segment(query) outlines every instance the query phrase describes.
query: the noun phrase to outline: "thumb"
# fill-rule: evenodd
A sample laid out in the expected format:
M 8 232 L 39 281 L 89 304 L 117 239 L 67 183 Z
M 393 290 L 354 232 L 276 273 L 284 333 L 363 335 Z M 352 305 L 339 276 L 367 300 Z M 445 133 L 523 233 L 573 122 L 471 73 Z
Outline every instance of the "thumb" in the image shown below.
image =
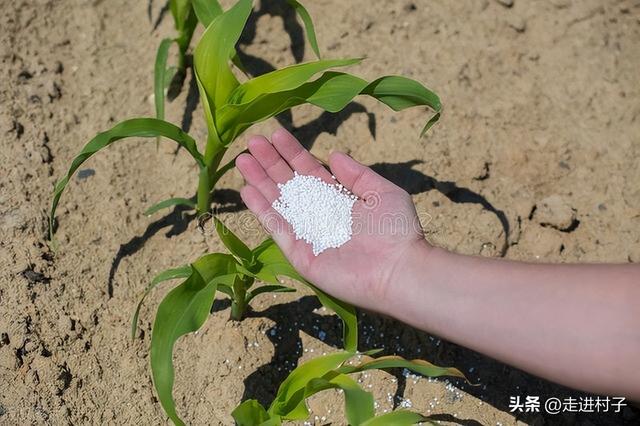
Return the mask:
M 341 184 L 350 191 L 362 199 L 366 192 L 373 190 L 383 190 L 391 187 L 395 187 L 395 185 L 368 167 L 358 162 L 346 154 L 334 150 L 329 157 L 329 165 L 332 173 Z

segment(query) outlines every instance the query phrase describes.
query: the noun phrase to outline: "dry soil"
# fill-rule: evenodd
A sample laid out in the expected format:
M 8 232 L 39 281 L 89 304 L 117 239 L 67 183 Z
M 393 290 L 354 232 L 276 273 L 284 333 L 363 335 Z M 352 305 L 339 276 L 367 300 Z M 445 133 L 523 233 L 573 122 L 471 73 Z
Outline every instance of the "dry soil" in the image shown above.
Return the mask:
M 439 93 L 445 104 L 442 121 L 422 140 L 417 136 L 427 116 L 422 109 L 397 113 L 364 98 L 337 115 L 305 107 L 279 119 L 322 159 L 334 148 L 346 151 L 406 188 L 414 196 L 430 242 L 462 253 L 559 262 L 640 262 L 640 2 L 626 0 L 448 1 L 306 1 L 317 26 L 320 45 L 327 57 L 366 56 L 367 60 L 352 70 L 368 78 L 391 73 L 403 74 L 422 81 Z M 0 424 L 166 424 L 166 418 L 154 395 L 148 364 L 149 337 L 155 308 L 171 284 L 165 285 L 150 297 L 141 314 L 141 330 L 133 341 L 129 337 L 130 319 L 140 293 L 155 272 L 192 261 L 205 252 L 222 249 L 214 236 L 199 232 L 191 214 L 177 211 L 146 217 L 141 213 L 152 203 L 170 196 L 191 196 L 197 175 L 186 155 L 168 142 L 137 140 L 118 143 L 91 159 L 71 182 L 58 211 L 60 249 L 54 255 L 46 243 L 47 215 L 53 184 L 88 139 L 122 119 L 153 115 L 153 59 L 160 39 L 173 35 L 172 20 L 160 1 L 3 1 L 0 23 Z M 288 369 L 316 354 L 338 348 L 341 325 L 302 288 L 298 293 L 257 298 L 253 313 L 239 325 L 228 321 L 229 307 L 222 299 L 201 332 L 182 339 L 176 348 L 177 382 L 175 393 L 179 411 L 190 424 L 231 424 L 230 412 L 244 397 L 269 402 Z M 610 415 L 508 413 L 509 396 L 577 397 L 581 395 L 392 321 L 362 313 L 362 345 L 462 368 L 479 387 L 380 373 L 360 377 L 364 385 L 374 391 L 380 412 L 399 404 L 465 424 L 638 424 L 640 417 L 634 408 Z M 262 2 L 239 46 L 251 71 L 257 73 L 313 57 L 294 15 L 277 2 Z M 219 213 L 253 245 L 264 237 L 239 200 L 240 177 L 235 171 L 224 178 L 216 197 Z M 181 94 L 168 106 L 167 117 L 203 140 L 205 128 L 194 84 L 188 77 Z M 310 402 L 313 424 L 343 424 L 340 395 L 328 392 Z M 255 129 L 267 132 L 279 125 L 274 119 Z M 233 152 L 243 149 L 242 137 Z

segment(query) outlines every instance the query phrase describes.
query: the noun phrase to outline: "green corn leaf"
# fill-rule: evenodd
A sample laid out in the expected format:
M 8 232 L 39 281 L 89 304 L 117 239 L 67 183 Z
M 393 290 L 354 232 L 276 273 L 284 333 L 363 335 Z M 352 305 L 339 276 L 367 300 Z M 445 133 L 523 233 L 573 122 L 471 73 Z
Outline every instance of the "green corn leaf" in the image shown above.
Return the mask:
M 240 84 L 229 67 L 229 59 L 233 54 L 235 45 L 239 38 L 252 8 L 252 0 L 239 0 L 232 8 L 213 19 L 204 33 L 195 50 L 194 59 L 196 73 L 203 91 L 202 98 L 207 97 L 209 106 L 213 110 L 224 104 L 232 90 Z
M 259 424 L 259 426 L 280 426 L 282 425 L 281 418 L 278 416 L 272 416 L 272 417 L 265 421 Z
M 362 389 L 358 383 L 347 375 L 361 370 L 349 369 L 349 365 L 343 363 L 354 355 L 345 351 L 315 358 L 295 368 L 281 385 L 274 400 L 267 411 L 267 416 L 276 416 L 288 420 L 304 420 L 310 415 L 305 401 L 314 394 L 329 389 L 343 389 L 345 398 L 345 413 L 348 424 L 356 426 L 364 425 L 373 426 L 407 426 L 422 422 L 428 422 L 429 419 L 417 413 L 401 410 L 375 417 L 373 396 L 368 392 Z M 260 407 L 253 404 L 246 404 L 244 410 L 260 412 Z
M 282 251 L 280 251 L 275 241 L 271 238 L 267 238 L 252 250 L 256 259 L 259 257 L 264 261 L 268 263 L 274 263 L 281 262 L 288 263 L 288 262 Z
M 282 383 L 279 388 L 275 398 L 268 410 L 268 414 L 283 416 L 288 415 L 297 410 L 301 410 L 297 407 L 304 402 L 303 395 L 306 387 L 310 380 L 322 377 L 330 371 L 335 369 L 354 355 L 349 352 L 339 352 L 315 358 L 302 364 L 292 371 Z M 290 406 L 292 398 L 295 398 L 294 408 Z
M 167 59 L 169 55 L 169 49 L 175 40 L 168 38 L 161 41 L 156 54 L 156 60 L 153 73 L 153 85 L 154 101 L 156 109 L 156 118 L 159 120 L 164 120 L 164 100 L 165 92 L 173 76 L 169 69 L 167 67 Z M 156 141 L 160 142 L 159 136 Z
M 302 21 L 305 27 L 306 36 L 309 43 L 317 58 L 320 59 L 321 57 L 317 41 L 314 25 L 312 19 L 310 15 L 306 9 L 302 4 L 295 0 L 287 0 L 287 2 L 296 12 Z
M 332 371 L 319 380 L 312 380 L 307 386 L 305 399 L 315 393 L 315 387 L 319 386 L 320 389 L 324 387 L 322 382 L 325 381 L 333 388 L 338 388 L 344 390 L 345 404 L 345 411 L 346 419 L 350 425 L 359 425 L 374 416 L 374 399 L 372 394 L 362 389 L 359 384 L 348 376 L 343 374 L 339 374 Z
M 193 8 L 198 20 L 206 29 L 215 18 L 223 13 L 223 9 L 217 0 L 192 0 Z
M 212 178 L 212 187 L 215 187 L 216 183 L 229 171 L 235 167 L 235 162 L 238 156 L 244 153 L 249 153 L 248 149 L 245 149 L 238 154 L 232 159 L 223 165 L 218 168 Z
M 191 10 L 191 0 L 170 0 L 169 3 L 171 13 L 173 17 L 176 30 L 180 31 L 183 29 L 188 18 L 189 13 Z
M 410 107 L 426 105 L 435 111 L 440 111 L 441 107 L 441 103 L 437 95 L 424 87 L 423 85 L 416 81 L 402 76 L 386 76 L 377 79 L 370 83 L 361 93 L 372 96 L 387 105 L 395 111 L 400 111 Z
M 262 256 L 266 260 L 272 259 L 277 260 L 281 259 L 283 255 L 282 253 L 278 254 L 274 252 L 271 254 L 265 252 L 273 246 L 276 242 L 271 238 L 267 238 L 252 250 L 255 258 L 258 256 Z
M 372 349 L 362 352 L 358 352 L 358 355 L 363 356 L 372 356 L 382 352 L 384 350 L 380 348 L 375 348 L 377 349 Z
M 203 109 L 207 126 L 208 134 L 211 135 L 216 135 L 218 138 L 218 133 L 214 119 L 212 105 L 201 82 L 197 72 L 193 72 L 195 77 L 197 86 L 200 94 L 200 100 L 202 104 Z
M 174 372 L 172 358 L 174 344 L 179 337 L 199 329 L 207 318 L 211 309 L 218 283 L 223 283 L 227 285 L 235 279 L 235 259 L 229 255 L 218 253 L 213 253 L 202 257 L 192 264 L 193 273 L 184 282 L 167 294 L 158 308 L 152 332 L 150 356 L 154 385 L 159 399 L 166 413 L 173 422 L 178 425 L 184 424 L 177 414 L 172 394 L 174 379 Z
M 218 284 L 218 291 L 219 291 L 225 294 L 230 298 L 233 299 L 234 297 L 234 295 L 232 287 L 224 284 Z
M 427 106 L 437 113 L 426 123 L 420 135 L 423 136 L 430 127 L 438 121 L 442 107 L 439 97 L 434 93 L 415 80 L 400 76 L 386 76 L 375 80 L 366 87 L 362 93 L 372 96 L 387 105 L 395 111 L 400 111 L 407 108 L 417 106 Z
M 140 118 L 136 119 L 132 119 L 121 122 L 109 130 L 101 133 L 96 136 L 84 146 L 79 155 L 75 157 L 67 173 L 55 186 L 50 215 L 50 238 L 53 239 L 53 224 L 55 216 L 55 212 L 61 196 L 71 177 L 80 166 L 89 158 L 94 154 L 114 142 L 124 138 L 133 137 L 154 137 L 163 136 L 173 140 L 186 149 L 201 167 L 203 166 L 203 159 L 197 148 L 195 140 L 190 136 L 178 127 L 165 121 L 149 118 Z
M 421 132 L 420 133 L 420 137 L 423 137 L 432 126 L 438 121 L 439 121 L 441 113 L 437 112 L 432 116 L 424 126 Z
M 156 112 L 156 118 L 163 120 L 165 115 L 165 92 L 170 86 L 173 81 L 177 86 L 172 88 L 181 87 L 185 77 L 186 63 L 186 53 L 188 49 L 198 21 L 192 9 L 191 0 L 170 0 L 169 4 L 172 15 L 174 19 L 174 25 L 178 33 L 177 37 L 173 39 L 164 39 L 160 44 L 156 56 L 154 71 L 154 100 Z M 170 47 L 174 41 L 178 47 L 178 63 L 177 67 L 167 67 L 168 54 Z M 174 82 L 173 79 L 174 76 L 180 77 Z
M 263 121 L 291 108 L 306 102 L 314 104 L 332 112 L 337 112 L 346 106 L 366 85 L 366 81 L 343 73 L 331 72 L 325 72 L 321 77 L 312 82 L 306 83 L 294 89 L 290 90 L 262 95 L 250 102 L 241 104 L 228 104 L 222 107 L 216 113 L 215 120 L 222 140 L 234 140 L 244 131 L 252 125 L 258 122 Z
M 205 28 L 209 26 L 212 21 L 218 16 L 224 12 L 217 0 L 193 0 L 193 4 L 194 10 L 199 22 L 201 22 Z M 248 74 L 240 58 L 234 50 L 232 58 L 233 64 L 244 73 Z
M 139 315 L 140 310 L 143 303 L 148 294 L 160 283 L 166 281 L 181 278 L 187 278 L 193 273 L 192 269 L 190 265 L 186 265 L 176 268 L 168 269 L 157 274 L 153 279 L 149 285 L 148 285 L 140 299 L 133 316 L 132 323 L 131 337 L 134 339 L 136 334 Z
M 257 426 L 269 420 L 270 416 L 261 404 L 257 401 L 252 399 L 253 400 L 246 400 L 233 410 L 232 415 L 236 423 L 236 426 Z
M 356 309 L 351 305 L 327 294 L 306 280 L 293 268 L 279 248 L 272 239 L 267 239 L 260 245 L 254 249 L 254 255 L 257 265 L 259 265 L 254 273 L 256 278 L 265 282 L 278 285 L 279 283 L 277 276 L 282 275 L 287 276 L 296 280 L 308 286 L 315 294 L 323 306 L 334 311 L 343 322 L 343 342 L 345 350 L 352 352 L 357 352 L 358 335 L 357 316 Z
M 164 120 L 165 112 L 165 92 L 167 85 L 167 61 L 169 49 L 174 42 L 173 39 L 166 38 L 161 41 L 156 56 L 154 70 L 154 99 L 156 114 L 156 118 L 160 120 Z
M 261 280 L 268 283 L 279 283 L 277 277 L 270 275 L 266 276 L 267 279 L 262 279 L 261 276 L 257 274 L 264 269 L 260 265 L 256 265 L 255 262 L 250 267 L 250 269 L 245 268 L 243 265 L 237 265 L 237 271 L 247 276 L 252 277 L 255 279 Z M 257 273 L 254 273 L 251 269 L 256 270 Z
M 347 365 L 340 367 L 337 371 L 341 373 L 349 374 L 374 369 L 405 368 L 409 370 L 429 377 L 450 376 L 459 377 L 466 380 L 466 377 L 458 369 L 450 367 L 442 367 L 436 366 L 426 361 L 418 359 L 414 360 L 407 360 L 399 356 L 384 356 L 377 358 L 367 360 L 358 365 Z
M 300 86 L 306 82 L 312 77 L 318 73 L 332 68 L 348 66 L 359 63 L 362 59 L 356 58 L 351 59 L 321 60 L 311 62 L 298 64 L 264 74 L 249 80 L 239 86 L 230 94 L 228 104 L 244 104 L 250 102 L 258 97 L 262 95 L 281 92 L 291 90 Z
M 397 410 L 370 419 L 367 421 L 361 424 L 361 426 L 409 426 L 426 422 L 434 424 L 421 414 L 405 410 Z
M 216 285 L 198 285 L 198 277 L 188 280 L 168 294 L 159 307 L 153 330 L 151 349 L 151 365 L 154 379 L 154 383 L 158 397 L 166 413 L 173 422 L 178 425 L 184 424 L 179 418 L 176 411 L 172 393 L 174 378 L 174 372 L 172 362 L 173 347 L 177 339 L 183 335 L 197 330 L 205 321 L 210 311 L 215 294 Z
M 307 282 L 307 285 L 312 289 L 322 305 L 335 312 L 342 321 L 343 323 L 343 341 L 344 349 L 350 352 L 354 353 L 357 351 L 358 339 L 358 322 L 356 309 L 351 305 L 329 295 L 318 288 Z
M 246 302 L 249 303 L 252 299 L 261 294 L 266 293 L 276 293 L 293 292 L 297 291 L 295 289 L 281 285 L 265 285 L 254 289 L 248 292 L 246 298 Z
M 196 208 L 196 202 L 192 199 L 181 198 L 172 198 L 161 201 L 153 205 L 144 212 L 144 215 L 148 216 L 152 215 L 158 211 L 166 208 L 179 205 L 183 205 L 192 208 Z
M 255 258 L 260 266 L 256 274 L 259 277 L 263 276 L 262 271 L 267 272 L 264 276 L 266 278 L 270 278 L 269 283 L 274 281 L 269 277 L 276 277 L 279 275 L 284 275 L 304 283 L 306 281 L 293 267 L 288 261 L 275 242 L 271 239 L 271 243 L 257 254 L 254 252 Z
M 374 416 L 374 400 L 372 394 L 362 389 L 358 383 L 346 375 L 330 371 L 322 377 L 310 379 L 304 389 L 297 392 L 289 400 L 286 406 L 280 410 L 287 413 L 281 417 L 290 420 L 301 420 L 306 419 L 309 415 L 305 400 L 311 396 L 321 391 L 329 389 L 341 389 L 344 391 L 345 403 L 345 413 L 348 424 L 353 425 L 359 425 Z
M 178 37 L 175 39 L 179 48 L 179 57 L 178 72 L 182 73 L 183 78 L 186 67 L 186 54 L 189 47 L 196 27 L 198 23 L 198 19 L 190 6 L 186 18 L 179 29 Z
M 250 262 L 252 260 L 253 254 L 251 250 L 229 229 L 224 224 L 224 223 L 214 216 L 213 218 L 218 236 L 230 252 L 239 258 L 246 262 Z
M 310 103 L 330 112 L 338 112 L 348 105 L 358 94 L 365 94 L 375 98 L 396 110 L 400 110 L 412 106 L 425 105 L 437 111 L 424 128 L 423 133 L 438 119 L 441 106 L 437 96 L 417 82 L 403 77 L 391 76 L 380 78 L 371 83 L 351 75 L 332 71 L 328 71 L 316 80 L 303 84 L 295 89 L 261 95 L 250 102 L 239 104 L 230 104 L 226 105 L 216 112 L 216 123 L 223 140 L 233 140 L 253 124 L 265 120 L 293 107 L 306 103 Z M 417 93 L 413 93 L 418 87 L 423 88 Z
M 306 98 L 306 102 L 319 107 L 329 112 L 339 112 L 349 104 L 367 85 L 366 81 L 358 77 L 346 73 L 330 72 L 326 72 L 322 77 L 311 84 L 312 93 Z M 316 86 L 316 82 L 321 83 Z

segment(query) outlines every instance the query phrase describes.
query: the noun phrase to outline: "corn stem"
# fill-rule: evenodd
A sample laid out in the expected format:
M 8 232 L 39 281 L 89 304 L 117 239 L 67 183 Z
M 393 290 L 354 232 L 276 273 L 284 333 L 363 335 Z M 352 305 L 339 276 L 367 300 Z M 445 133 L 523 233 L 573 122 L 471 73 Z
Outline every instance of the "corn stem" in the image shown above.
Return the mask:
M 233 290 L 234 294 L 231 307 L 231 314 L 230 316 L 233 321 L 241 321 L 243 318 L 247 307 L 246 298 L 246 293 L 247 289 L 246 284 L 244 280 L 238 277 L 234 282 Z
M 226 151 L 226 147 L 222 144 L 217 135 L 210 133 L 205 151 L 204 159 L 205 167 L 201 168 L 199 178 L 199 182 L 197 192 L 197 212 L 198 216 L 209 212 L 211 204 L 211 194 L 213 187 L 217 181 L 217 172 L 221 161 Z
M 197 192 L 197 215 L 200 216 L 208 212 L 210 208 L 211 200 L 211 182 L 210 175 L 208 167 L 204 167 L 200 170 L 198 187 Z

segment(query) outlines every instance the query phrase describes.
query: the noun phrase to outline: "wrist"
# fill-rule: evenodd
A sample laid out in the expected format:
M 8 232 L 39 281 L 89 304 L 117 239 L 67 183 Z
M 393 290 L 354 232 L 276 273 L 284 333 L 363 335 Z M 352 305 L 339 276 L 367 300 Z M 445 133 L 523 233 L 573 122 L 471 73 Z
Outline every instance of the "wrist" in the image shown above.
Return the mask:
M 383 300 L 382 313 L 405 322 L 412 322 L 407 320 L 415 309 L 422 310 L 428 299 L 428 285 L 436 275 L 442 257 L 447 254 L 446 250 L 431 245 L 424 239 L 420 239 L 407 246 L 395 261 L 387 282 L 385 296 Z

